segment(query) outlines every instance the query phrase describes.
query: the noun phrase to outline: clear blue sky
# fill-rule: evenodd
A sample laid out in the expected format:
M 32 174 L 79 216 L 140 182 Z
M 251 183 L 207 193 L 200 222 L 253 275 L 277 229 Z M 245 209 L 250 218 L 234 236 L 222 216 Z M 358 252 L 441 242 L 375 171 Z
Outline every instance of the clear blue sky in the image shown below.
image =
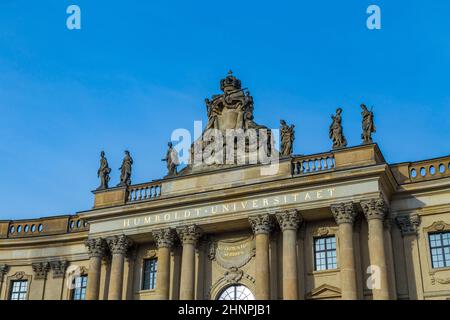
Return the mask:
M 162 1 L 44 0 L 40 1 L 0 0 L 0 192 L 1 196 L 0 219 L 14 219 L 73 213 L 91 208 L 93 201 L 91 191 L 99 184 L 96 176 L 99 152 L 104 149 L 113 171 L 111 183 L 115 185 L 124 149 L 129 149 L 135 161 L 133 183 L 143 182 L 162 177 L 165 173 L 165 165 L 161 160 L 172 131 L 177 128 L 193 129 L 193 120 L 206 120 L 204 98 L 219 92 L 219 82 L 230 68 L 254 96 L 256 121 L 276 129 L 281 118 L 296 125 L 295 153 L 315 153 L 329 150 L 328 128 L 331 115 L 339 105 L 343 108 L 345 134 L 350 146 L 360 144 L 360 102 L 374 107 L 377 133 L 374 137 L 389 162 L 413 161 L 450 154 L 450 0 L 417 1 L 351 0 L 343 1 Z M 366 7 L 374 3 L 382 9 L 382 30 L 371 31 L 366 28 Z M 66 28 L 66 8 L 71 4 L 79 5 L 82 12 L 82 29 L 71 31 Z

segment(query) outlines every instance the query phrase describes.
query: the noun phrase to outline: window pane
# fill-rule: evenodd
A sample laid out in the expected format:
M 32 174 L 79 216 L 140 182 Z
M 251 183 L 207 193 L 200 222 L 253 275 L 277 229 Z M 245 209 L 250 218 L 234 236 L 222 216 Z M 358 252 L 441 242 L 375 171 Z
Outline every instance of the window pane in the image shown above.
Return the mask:
M 432 263 L 433 268 L 439 268 L 446 267 L 450 266 L 450 232 L 443 232 L 437 233 L 429 234 L 429 240 Z
M 333 269 L 337 268 L 336 255 L 336 238 L 333 236 L 329 237 L 316 238 L 314 239 L 315 263 L 315 270 L 322 270 Z

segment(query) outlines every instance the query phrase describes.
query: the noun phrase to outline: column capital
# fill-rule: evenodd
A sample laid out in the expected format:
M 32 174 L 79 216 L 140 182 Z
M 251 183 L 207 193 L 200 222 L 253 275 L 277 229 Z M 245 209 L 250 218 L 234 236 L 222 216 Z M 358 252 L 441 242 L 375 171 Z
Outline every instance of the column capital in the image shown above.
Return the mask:
M 194 225 L 183 226 L 178 228 L 176 230 L 181 241 L 183 245 L 186 244 L 194 244 L 194 246 L 202 235 L 202 231 L 201 230 L 198 226 L 194 224 Z
M 420 216 L 417 214 L 414 214 L 410 215 L 400 215 L 395 218 L 395 220 L 400 229 L 403 236 L 409 235 L 413 235 L 417 234 L 419 225 L 420 225 L 421 221 Z
M 3 279 L 5 275 L 6 275 L 9 270 L 9 266 L 6 264 L 0 264 L 0 283 L 3 282 Z
M 153 237 L 155 238 L 156 242 L 158 248 L 169 248 L 169 249 L 173 246 L 175 238 L 175 237 L 173 229 L 167 228 L 165 229 L 161 229 L 152 231 Z
M 69 264 L 67 260 L 63 259 L 62 260 L 52 261 L 50 262 L 50 266 L 52 270 L 53 274 L 53 278 L 63 278 L 65 274 L 67 268 Z
M 296 230 L 299 228 L 303 221 L 302 217 L 296 209 L 291 209 L 285 211 L 279 212 L 275 215 L 278 223 L 282 231 L 287 230 Z
M 37 263 L 32 263 L 32 268 L 35 275 L 35 279 L 45 279 L 47 278 L 47 274 L 50 269 L 50 263 L 48 262 L 35 262 Z
M 126 254 L 129 249 L 132 245 L 133 244 L 132 240 L 128 237 L 122 234 L 123 235 L 117 235 L 106 239 L 106 241 L 110 250 L 112 254 Z
M 366 200 L 362 200 L 360 203 L 363 210 L 365 216 L 367 220 L 376 219 L 384 220 L 385 216 L 386 216 L 388 211 L 388 207 L 386 203 L 383 198 L 371 198 L 373 199 Z
M 251 216 L 248 218 L 251 225 L 253 231 L 255 235 L 260 234 L 269 234 L 273 229 L 274 224 L 272 216 L 268 214 L 259 214 L 261 215 Z
M 104 256 L 107 248 L 105 241 L 103 238 L 93 238 L 91 239 L 87 239 L 85 242 L 85 246 L 87 247 L 88 251 L 90 257 L 100 257 L 100 258 Z
M 356 207 L 354 203 L 352 202 L 345 202 L 347 203 L 332 204 L 331 207 L 330 207 L 335 220 L 338 225 L 345 223 L 353 224 L 357 215 Z

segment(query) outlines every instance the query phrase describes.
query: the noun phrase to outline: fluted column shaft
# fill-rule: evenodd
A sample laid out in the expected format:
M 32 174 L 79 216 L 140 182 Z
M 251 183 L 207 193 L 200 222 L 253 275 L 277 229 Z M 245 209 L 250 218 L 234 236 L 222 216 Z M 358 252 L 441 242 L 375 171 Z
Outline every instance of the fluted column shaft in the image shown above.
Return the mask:
M 339 229 L 338 233 L 339 235 L 339 248 L 341 288 L 342 295 L 342 299 L 347 300 L 355 300 L 358 298 L 356 277 L 355 258 L 353 240 L 353 224 L 357 213 L 353 202 L 337 204 L 330 207 Z
M 180 287 L 180 300 L 193 300 L 195 297 L 195 250 L 197 242 L 201 235 L 200 229 L 195 225 L 191 225 L 177 229 L 177 232 L 182 243 L 183 248 L 182 251 L 181 274 Z
M 268 300 L 270 297 L 270 281 L 269 258 L 269 236 L 273 226 L 273 222 L 269 214 L 259 215 L 260 216 L 249 217 L 249 221 L 255 234 L 256 250 L 256 255 L 255 259 L 256 267 L 256 286 L 255 297 L 259 300 Z
M 106 245 L 104 239 L 100 238 L 86 240 L 85 244 L 88 250 L 90 258 L 89 263 L 88 277 L 86 293 L 86 300 L 98 300 L 99 298 L 100 283 L 101 269 L 101 262 L 103 257 L 105 253 Z
M 170 229 L 160 229 L 152 232 L 157 244 L 158 250 L 158 267 L 156 279 L 156 289 L 157 299 L 162 300 L 168 300 L 170 291 L 170 252 L 173 245 L 174 239 L 174 232 Z
M 372 268 L 373 266 L 371 278 L 373 282 L 372 288 L 373 300 L 389 300 L 389 288 L 384 238 L 383 221 L 387 213 L 387 207 L 384 200 L 380 199 L 373 199 L 366 201 L 361 201 L 361 205 L 368 223 L 368 241 L 370 261 Z
M 111 270 L 109 289 L 109 293 L 108 296 L 109 300 L 121 300 L 122 298 L 123 285 L 124 271 L 124 266 L 125 256 L 132 243 L 130 239 L 124 235 L 120 235 L 107 239 L 108 245 L 112 255 Z
M 282 212 L 276 214 L 276 218 L 282 231 L 282 235 L 283 239 L 282 246 L 283 255 L 282 268 L 283 298 L 285 300 L 296 300 L 299 298 L 298 291 L 298 281 L 297 258 L 297 232 L 302 220 L 296 209 Z

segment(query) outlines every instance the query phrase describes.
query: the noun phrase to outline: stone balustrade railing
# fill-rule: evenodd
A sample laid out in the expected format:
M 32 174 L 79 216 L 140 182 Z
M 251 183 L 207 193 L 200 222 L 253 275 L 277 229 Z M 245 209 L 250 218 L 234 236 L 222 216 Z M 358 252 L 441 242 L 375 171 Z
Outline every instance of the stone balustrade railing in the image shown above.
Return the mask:
M 161 196 L 161 182 L 150 182 L 152 183 L 147 183 L 129 186 L 128 191 L 127 202 L 133 202 L 146 200 L 150 200 L 158 198 Z
M 292 175 L 299 175 L 312 173 L 326 171 L 334 169 L 336 167 L 335 158 L 333 153 L 329 152 L 330 153 L 325 153 L 313 155 L 296 157 L 292 159 L 291 166 L 292 164 Z
M 89 225 L 85 220 L 75 214 L 74 216 L 59 216 L 46 218 L 25 220 L 5 221 L 0 221 L 0 239 L 9 238 L 23 238 L 41 236 L 63 234 L 80 232 L 89 230 Z
M 433 180 L 443 178 L 450 177 L 450 156 L 446 156 L 448 157 L 444 157 L 414 162 L 395 164 L 390 166 L 393 173 L 397 180 L 401 184 L 410 183 Z

